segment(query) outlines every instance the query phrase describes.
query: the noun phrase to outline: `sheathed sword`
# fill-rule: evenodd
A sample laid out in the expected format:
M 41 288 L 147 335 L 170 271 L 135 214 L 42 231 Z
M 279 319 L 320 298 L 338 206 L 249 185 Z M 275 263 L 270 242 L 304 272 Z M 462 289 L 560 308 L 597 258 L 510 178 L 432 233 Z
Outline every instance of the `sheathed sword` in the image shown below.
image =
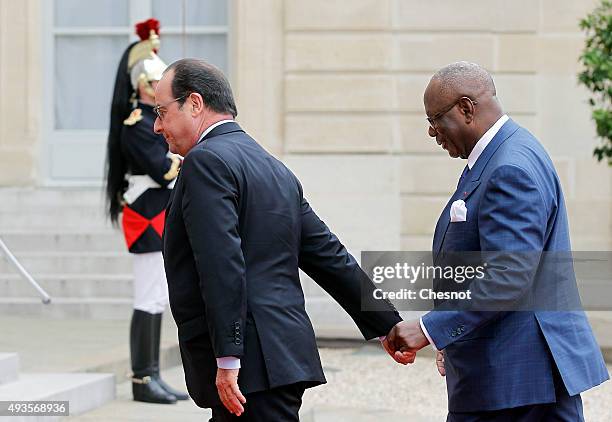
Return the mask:
M 39 293 L 42 297 L 41 300 L 43 304 L 47 304 L 51 303 L 51 298 L 46 292 L 34 279 L 21 264 L 8 248 L 0 237 L 0 248 L 11 263 L 16 267 L 19 272 Z

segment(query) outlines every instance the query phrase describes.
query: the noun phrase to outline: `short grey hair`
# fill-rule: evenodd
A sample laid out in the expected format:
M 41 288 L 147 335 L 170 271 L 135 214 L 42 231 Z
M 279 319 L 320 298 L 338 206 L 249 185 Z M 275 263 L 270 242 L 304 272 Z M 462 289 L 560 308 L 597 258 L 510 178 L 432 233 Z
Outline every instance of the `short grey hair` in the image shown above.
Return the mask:
M 431 81 L 435 80 L 439 82 L 441 94 L 450 97 L 454 97 L 460 95 L 473 96 L 477 96 L 487 92 L 492 96 L 496 96 L 496 88 L 492 77 L 489 72 L 478 64 L 465 61 L 459 61 L 450 64 L 440 69 L 432 76 Z
M 174 70 L 174 76 L 171 87 L 174 98 L 182 98 L 178 102 L 181 107 L 185 101 L 185 97 L 193 92 L 197 93 L 201 95 L 206 106 L 215 112 L 231 114 L 235 118 L 238 114 L 230 84 L 222 71 L 213 65 L 203 60 L 191 58 L 187 58 L 173 62 L 164 73 Z

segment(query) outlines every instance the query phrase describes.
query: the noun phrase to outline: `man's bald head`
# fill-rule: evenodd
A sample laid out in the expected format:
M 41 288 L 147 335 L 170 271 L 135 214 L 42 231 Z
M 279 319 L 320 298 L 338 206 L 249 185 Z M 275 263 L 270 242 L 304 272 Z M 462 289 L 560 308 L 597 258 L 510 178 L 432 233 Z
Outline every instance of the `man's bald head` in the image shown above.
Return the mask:
M 477 64 L 464 61 L 459 61 L 445 66 L 433 75 L 424 93 L 424 100 L 425 112 L 430 123 L 428 130 L 429 135 L 436 138 L 437 143 L 447 150 L 451 157 L 467 158 L 478 140 L 504 113 L 496 96 L 496 89 L 492 78 L 488 71 Z
M 448 65 L 439 70 L 432 76 L 431 81 L 435 83 L 439 91 L 437 94 L 445 98 L 457 98 L 461 96 L 467 96 L 474 99 L 481 97 L 485 94 L 491 97 L 496 96 L 496 89 L 492 78 L 488 71 L 477 64 L 464 61 L 459 61 Z

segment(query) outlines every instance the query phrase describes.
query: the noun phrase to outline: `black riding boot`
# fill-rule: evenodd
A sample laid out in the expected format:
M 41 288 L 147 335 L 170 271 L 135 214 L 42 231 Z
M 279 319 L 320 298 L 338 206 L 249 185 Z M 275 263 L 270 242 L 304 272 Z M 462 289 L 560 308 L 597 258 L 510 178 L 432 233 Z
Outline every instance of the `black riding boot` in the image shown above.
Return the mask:
M 154 376 L 153 358 L 154 328 L 154 315 L 140 310 L 134 310 L 131 322 L 130 335 L 131 362 L 133 374 L 132 383 L 133 399 L 136 401 L 165 404 L 171 404 L 176 403 L 176 397 L 163 389 L 156 380 Z
M 160 366 L 159 362 L 160 358 L 160 347 L 161 331 L 162 313 L 157 314 L 153 314 L 153 343 L 152 341 L 153 349 L 153 377 L 157 382 L 166 392 L 175 396 L 179 400 L 189 400 L 189 395 L 183 392 L 178 391 L 167 384 L 160 376 Z

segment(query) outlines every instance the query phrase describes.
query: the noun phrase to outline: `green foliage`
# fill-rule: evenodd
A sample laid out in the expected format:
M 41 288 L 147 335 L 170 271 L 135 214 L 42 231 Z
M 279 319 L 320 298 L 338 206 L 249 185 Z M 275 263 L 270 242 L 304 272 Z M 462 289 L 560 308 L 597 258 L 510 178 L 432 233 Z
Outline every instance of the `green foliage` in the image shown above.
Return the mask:
M 607 158 L 608 164 L 612 166 L 612 25 L 612 0 L 602 0 L 598 7 L 590 14 L 580 21 L 580 28 L 585 31 L 587 36 L 585 46 L 580 59 L 585 68 L 578 76 L 579 82 L 586 86 L 593 94 L 589 101 L 593 109 L 592 117 L 595 122 L 597 134 L 601 139 L 601 144 L 593 151 L 599 162 Z

